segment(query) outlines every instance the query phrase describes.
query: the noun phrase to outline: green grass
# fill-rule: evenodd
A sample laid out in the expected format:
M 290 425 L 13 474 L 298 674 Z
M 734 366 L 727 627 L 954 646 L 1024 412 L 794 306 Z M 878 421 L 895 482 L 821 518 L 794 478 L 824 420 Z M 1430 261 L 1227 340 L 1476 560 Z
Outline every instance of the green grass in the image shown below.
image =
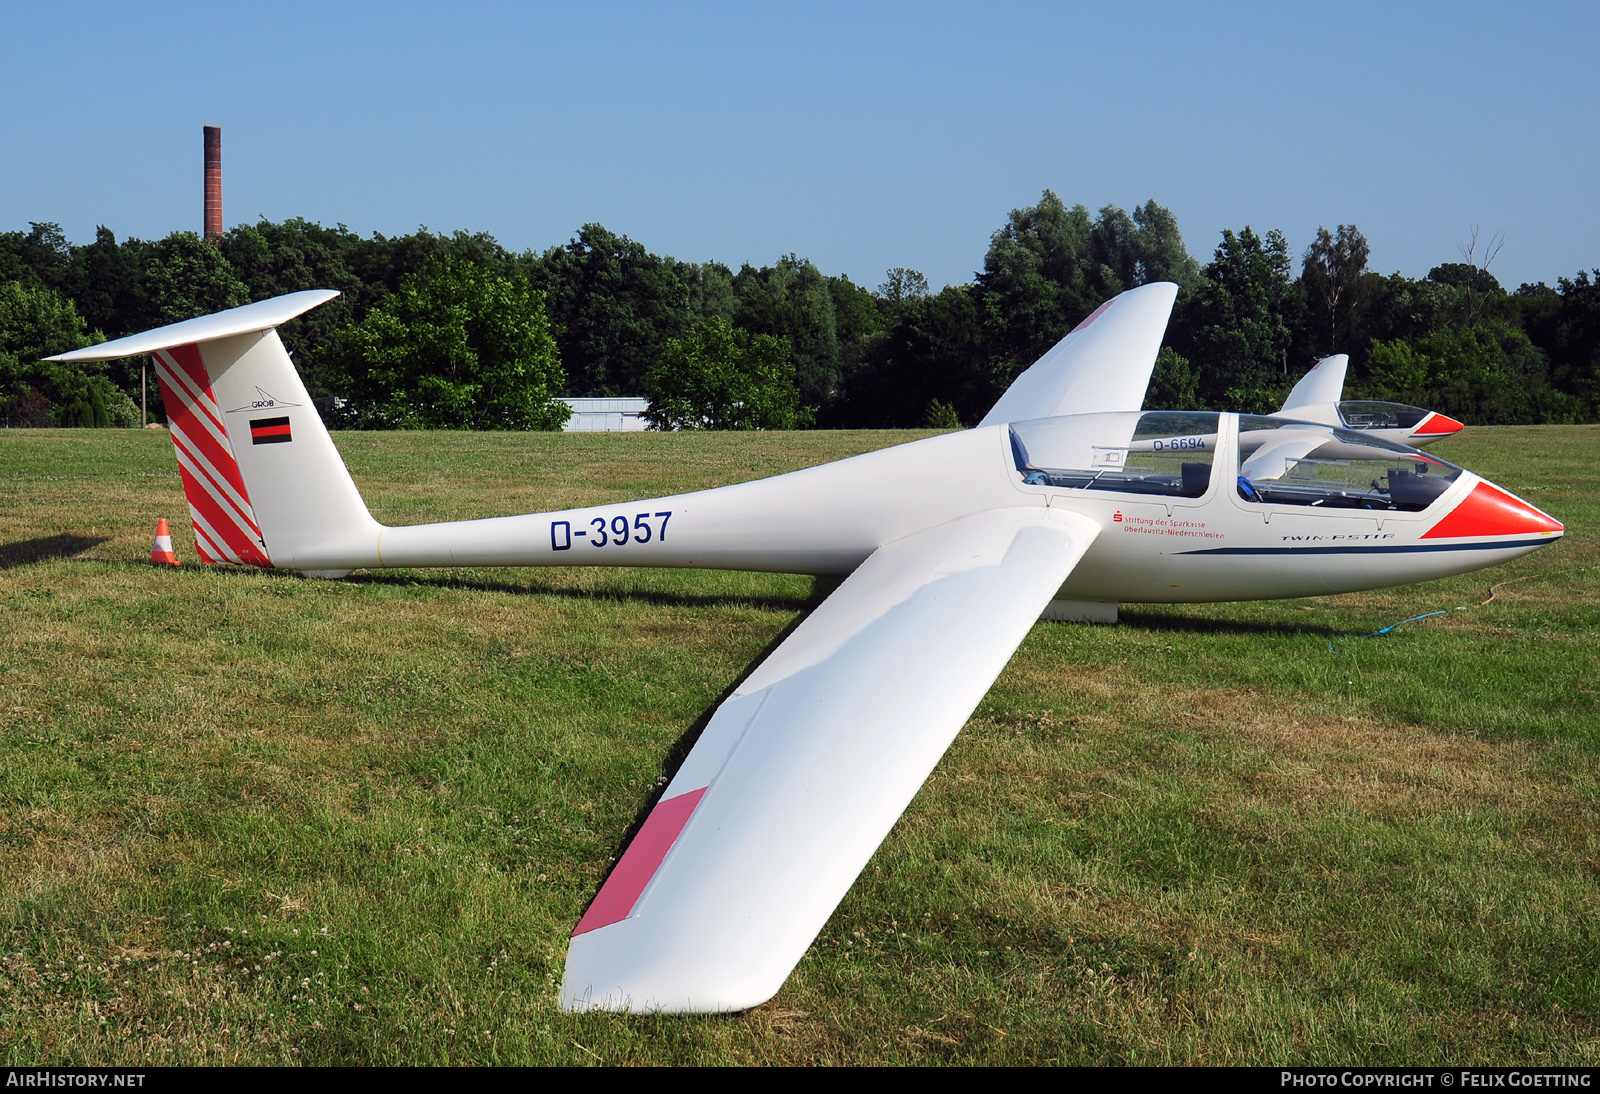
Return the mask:
M 163 433 L 0 431 L 0 1056 L 7 1064 L 70 1063 L 1484 1063 L 1593 1064 L 1600 1055 L 1600 639 L 1600 504 L 1592 468 L 1600 428 L 1473 428 L 1437 450 L 1554 512 L 1570 530 L 1562 543 L 1494 571 L 1395 590 L 1299 602 L 1124 608 L 1121 626 L 1038 625 L 775 1001 L 736 1017 L 565 1016 L 554 1007 L 566 939 L 680 741 L 820 591 L 809 578 L 708 572 L 473 570 L 357 576 L 343 582 L 146 563 L 155 518 L 169 517 L 182 559 L 195 558 L 175 463 Z M 770 474 L 909 439 L 910 433 L 741 435 L 343 435 L 337 438 L 377 516 L 393 523 L 496 515 L 692 489 Z M 1359 635 L 1437 607 L 1452 611 L 1374 640 Z

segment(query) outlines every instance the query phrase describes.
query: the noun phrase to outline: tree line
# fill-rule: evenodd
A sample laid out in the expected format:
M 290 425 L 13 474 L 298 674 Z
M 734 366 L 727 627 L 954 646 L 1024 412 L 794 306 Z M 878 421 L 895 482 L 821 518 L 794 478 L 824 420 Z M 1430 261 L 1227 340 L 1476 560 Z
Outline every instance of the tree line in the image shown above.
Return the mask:
M 281 334 L 329 425 L 344 428 L 552 429 L 568 416 L 558 396 L 646 395 L 651 422 L 660 428 L 953 427 L 976 422 L 1019 373 L 1103 301 L 1130 287 L 1164 279 L 1181 288 L 1151 384 L 1148 406 L 1271 411 L 1316 359 L 1337 351 L 1351 354 L 1347 395 L 1413 403 L 1477 424 L 1600 420 L 1600 270 L 1506 290 L 1490 272 L 1495 246 L 1477 240 L 1419 280 L 1368 269 L 1369 243 L 1353 224 L 1324 230 L 1296 257 L 1281 231 L 1225 230 L 1205 264 L 1190 256 L 1173 213 L 1154 202 L 1091 212 L 1045 191 L 1038 203 L 1009 213 L 971 282 L 933 292 L 921 272 L 895 267 L 877 287 L 861 286 L 791 253 L 766 266 L 681 262 L 594 223 L 545 251 L 511 252 L 486 233 L 360 235 L 299 219 L 236 226 L 213 243 L 182 231 L 157 241 L 121 240 L 102 226 L 91 244 L 72 245 L 54 223 L 0 233 L 0 416 L 7 425 L 137 426 L 141 368 L 137 359 L 73 367 L 40 362 L 43 356 L 300 289 L 337 288 L 342 296 L 282 328 Z M 152 418 L 160 420 L 159 390 L 149 385 Z

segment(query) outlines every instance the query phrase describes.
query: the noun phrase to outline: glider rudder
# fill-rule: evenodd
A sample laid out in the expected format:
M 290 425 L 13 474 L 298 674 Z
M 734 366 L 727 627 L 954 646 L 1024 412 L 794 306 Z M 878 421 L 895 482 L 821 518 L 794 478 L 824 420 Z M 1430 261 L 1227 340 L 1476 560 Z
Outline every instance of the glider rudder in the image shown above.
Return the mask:
M 376 563 L 379 527 L 367 510 L 275 329 L 278 325 L 339 295 L 333 291 L 308 289 L 52 357 L 60 361 L 108 360 L 147 352 L 152 356 L 190 510 L 201 561 L 331 572 Z

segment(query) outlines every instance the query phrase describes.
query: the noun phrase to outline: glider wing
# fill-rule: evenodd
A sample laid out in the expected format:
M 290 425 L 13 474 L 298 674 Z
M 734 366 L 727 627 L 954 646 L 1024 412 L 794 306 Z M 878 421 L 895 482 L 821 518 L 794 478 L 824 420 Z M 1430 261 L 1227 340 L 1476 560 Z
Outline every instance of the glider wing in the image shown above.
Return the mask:
M 1170 282 L 1156 282 L 1129 290 L 1104 303 L 1016 379 L 979 425 L 983 426 L 1067 414 L 1141 410 L 1178 287 Z
M 1294 408 L 1314 405 L 1336 403 L 1341 400 L 1349 359 L 1347 354 L 1336 354 L 1319 360 L 1295 385 L 1278 413 L 1287 417 Z
M 583 917 L 569 946 L 561 1003 L 570 1009 L 694 1012 L 739 1010 L 760 1004 L 776 992 L 1100 529 L 1087 517 L 1032 507 L 982 512 L 886 545 L 874 553 L 763 662 L 719 708 Z
M 1328 443 L 1330 436 L 1327 430 L 1311 426 L 1302 427 L 1289 426 L 1266 432 L 1267 439 L 1241 462 L 1239 475 L 1253 481 L 1273 481 L 1281 479 L 1297 462 Z M 1247 443 L 1248 433 L 1241 437 L 1241 445 Z

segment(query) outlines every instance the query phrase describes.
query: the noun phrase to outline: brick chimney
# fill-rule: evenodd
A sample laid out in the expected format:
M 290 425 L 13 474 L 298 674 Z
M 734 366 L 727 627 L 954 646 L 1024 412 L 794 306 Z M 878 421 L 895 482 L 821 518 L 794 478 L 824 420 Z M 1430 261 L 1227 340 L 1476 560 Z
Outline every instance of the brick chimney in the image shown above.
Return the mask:
M 219 240 L 223 232 L 221 156 L 221 127 L 204 126 L 204 238 L 210 241 Z

